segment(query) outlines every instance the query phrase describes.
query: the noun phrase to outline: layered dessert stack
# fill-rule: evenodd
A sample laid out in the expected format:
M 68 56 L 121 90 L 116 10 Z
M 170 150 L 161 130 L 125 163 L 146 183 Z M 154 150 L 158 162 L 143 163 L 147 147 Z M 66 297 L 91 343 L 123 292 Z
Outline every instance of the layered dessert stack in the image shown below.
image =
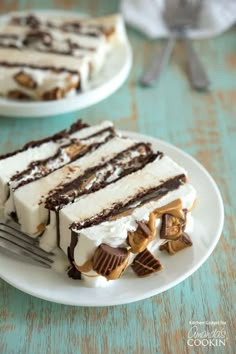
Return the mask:
M 86 90 L 88 83 L 106 64 L 109 53 L 123 37 L 124 27 L 120 15 L 111 15 L 95 19 L 85 18 L 71 18 L 65 19 L 36 14 L 20 14 L 14 13 L 6 23 L 0 24 L 0 75 L 1 79 L 0 90 L 0 95 L 14 99 L 35 100 L 52 100 L 73 95 L 80 91 Z
M 68 130 L 42 140 L 28 143 L 21 149 L 11 154 L 0 156 L 0 206 L 5 220 L 12 219 L 19 223 L 22 231 L 33 237 L 40 237 L 41 247 L 48 250 L 59 247 L 65 252 L 70 263 L 68 275 L 76 279 L 83 279 L 93 286 L 98 286 L 110 280 L 118 279 L 127 268 L 133 269 L 134 273 L 139 277 L 147 276 L 162 269 L 158 256 L 159 252 L 164 251 L 173 254 L 192 245 L 188 233 L 192 227 L 191 211 L 195 204 L 196 192 L 189 182 L 186 171 L 170 158 L 159 151 L 154 151 L 151 144 L 121 136 L 115 130 L 111 122 L 105 122 L 91 127 L 79 121 Z

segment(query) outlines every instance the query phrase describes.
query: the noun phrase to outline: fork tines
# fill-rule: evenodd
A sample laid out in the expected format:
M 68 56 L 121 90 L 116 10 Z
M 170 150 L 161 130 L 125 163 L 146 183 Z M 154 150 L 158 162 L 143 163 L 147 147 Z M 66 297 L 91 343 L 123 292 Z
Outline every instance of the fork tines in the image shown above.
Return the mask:
M 43 249 L 39 248 L 39 243 L 38 239 L 32 238 L 14 227 L 5 223 L 0 222 L 0 248 L 17 256 L 26 260 L 30 260 L 39 264 L 44 267 L 51 268 L 53 261 L 53 253 L 44 251 Z

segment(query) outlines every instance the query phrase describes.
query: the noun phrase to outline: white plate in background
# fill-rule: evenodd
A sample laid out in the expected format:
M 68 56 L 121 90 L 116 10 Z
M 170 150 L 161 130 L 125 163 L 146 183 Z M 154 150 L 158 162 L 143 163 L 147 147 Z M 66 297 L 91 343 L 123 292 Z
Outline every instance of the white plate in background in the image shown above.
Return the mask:
M 193 211 L 194 223 L 194 229 L 190 236 L 193 242 L 193 246 L 182 251 L 173 256 L 163 252 L 159 258 L 164 268 L 161 272 L 156 273 L 149 277 L 143 278 L 138 278 L 131 272 L 128 274 L 125 273 L 121 278 L 104 288 L 89 288 L 84 286 L 83 281 L 70 280 L 65 273 L 60 273 L 35 266 L 25 264 L 10 257 L 0 254 L 0 277 L 15 287 L 31 295 L 53 302 L 78 306 L 108 306 L 129 303 L 147 298 L 156 295 L 173 287 L 187 278 L 193 273 L 205 262 L 212 252 L 219 240 L 223 227 L 224 215 L 223 202 L 218 188 L 215 182 L 202 165 L 189 155 L 177 148 L 163 141 L 145 136 L 137 133 L 123 132 L 126 135 L 139 140 L 151 142 L 155 148 L 167 154 L 188 171 L 190 181 L 197 190 L 198 201 L 196 207 Z
M 0 97 L 0 115 L 17 118 L 34 118 L 53 115 L 61 114 L 83 109 L 101 101 L 109 96 L 117 90 L 125 81 L 130 71 L 132 64 L 132 51 L 124 28 L 123 34 L 121 39 L 109 54 L 105 66 L 96 77 L 89 82 L 87 91 L 78 94 L 74 96 L 52 101 L 37 101 L 31 102 L 7 99 L 7 98 Z M 53 17 L 58 16 L 78 18 L 84 17 L 84 14 L 80 14 L 76 12 L 69 12 L 56 10 L 39 11 L 41 10 L 34 10 L 33 13 L 44 14 L 48 17 L 53 16 Z M 9 15 L 0 16 L 0 25 L 6 21 L 9 17 Z M 19 14 L 23 14 L 25 12 L 19 12 Z

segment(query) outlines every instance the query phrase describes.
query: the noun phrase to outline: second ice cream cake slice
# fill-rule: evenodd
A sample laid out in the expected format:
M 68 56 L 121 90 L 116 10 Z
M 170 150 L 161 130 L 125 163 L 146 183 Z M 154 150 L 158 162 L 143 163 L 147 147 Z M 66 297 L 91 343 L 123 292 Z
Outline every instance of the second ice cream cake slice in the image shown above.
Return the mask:
M 15 13 L 10 16 L 9 22 L 0 25 L 0 75 L 3 81 L 0 85 L 0 95 L 13 99 L 26 100 L 54 100 L 69 96 L 74 96 L 79 92 L 87 90 L 90 82 L 104 67 L 109 66 L 109 53 L 115 50 L 116 46 L 123 41 L 125 31 L 122 19 L 119 15 L 110 15 L 103 17 L 91 19 L 87 18 L 61 18 L 37 14 L 27 14 Z

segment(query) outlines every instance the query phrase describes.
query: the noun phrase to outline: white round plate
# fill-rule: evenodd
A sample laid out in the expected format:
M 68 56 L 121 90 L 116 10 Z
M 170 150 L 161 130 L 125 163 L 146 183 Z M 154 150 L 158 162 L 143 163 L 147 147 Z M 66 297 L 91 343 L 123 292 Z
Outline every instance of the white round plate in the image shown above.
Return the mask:
M 164 267 L 162 271 L 146 278 L 138 278 L 130 272 L 128 275 L 124 274 L 120 279 L 113 282 L 105 288 L 89 288 L 84 286 L 82 281 L 77 281 L 69 279 L 65 273 L 57 273 L 51 270 L 43 269 L 39 267 L 25 264 L 24 263 L 2 255 L 0 257 L 0 277 L 15 287 L 31 295 L 50 301 L 64 304 L 82 306 L 108 306 L 128 303 L 144 299 L 168 290 L 187 278 L 201 266 L 211 254 L 219 239 L 223 228 L 224 212 L 222 199 L 217 186 L 212 178 L 204 168 L 194 159 L 189 155 L 177 148 L 163 141 L 135 133 L 124 133 L 127 135 L 136 139 L 148 141 L 152 143 L 155 149 L 162 151 L 171 157 L 188 171 L 190 180 L 197 191 L 198 198 L 198 202 L 193 212 L 194 220 L 194 228 L 191 238 L 193 242 L 193 246 L 182 251 L 173 256 L 164 253 L 159 258 Z
M 124 28 L 121 40 L 109 54 L 105 67 L 100 72 L 98 76 L 89 83 L 87 91 L 74 96 L 52 101 L 43 101 L 27 102 L 12 100 L 0 97 L 0 115 L 17 118 L 36 118 L 46 116 L 61 114 L 86 108 L 106 98 L 116 91 L 125 81 L 130 71 L 132 64 L 132 51 Z M 66 18 L 71 16 L 80 18 L 86 15 L 75 12 L 70 12 L 50 10 L 45 11 L 35 10 L 34 13 L 44 14 L 48 16 L 62 16 Z M 10 17 L 7 15 L 0 17 L 0 24 L 5 22 Z

